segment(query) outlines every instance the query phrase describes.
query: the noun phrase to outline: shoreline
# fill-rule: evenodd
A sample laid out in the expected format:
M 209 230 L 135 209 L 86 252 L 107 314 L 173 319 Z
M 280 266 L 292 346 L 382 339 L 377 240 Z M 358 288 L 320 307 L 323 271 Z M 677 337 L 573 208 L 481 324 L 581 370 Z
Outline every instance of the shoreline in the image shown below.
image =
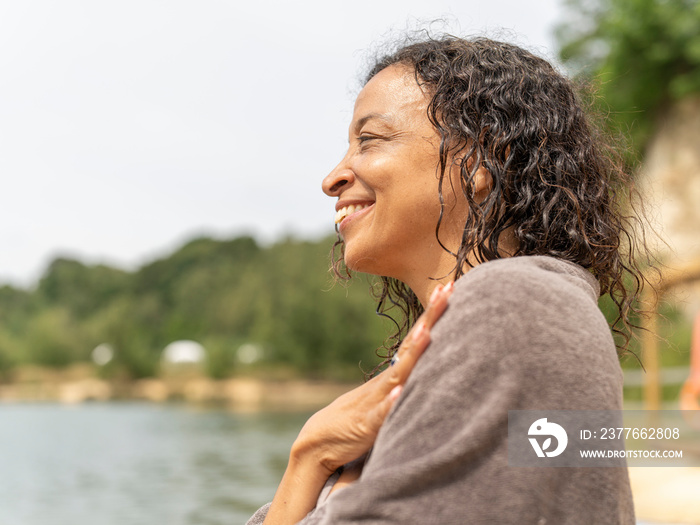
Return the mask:
M 204 377 L 170 378 L 150 378 L 128 381 L 110 381 L 92 376 L 84 377 L 58 377 L 16 381 L 0 384 L 0 404 L 32 402 L 55 402 L 63 404 L 77 404 L 94 401 L 104 402 L 111 401 L 137 400 L 161 403 L 175 401 L 203 404 L 214 404 L 241 411 L 278 410 L 308 410 L 321 408 L 360 383 L 297 379 L 263 379 L 248 377 L 235 377 L 219 380 L 215 380 Z

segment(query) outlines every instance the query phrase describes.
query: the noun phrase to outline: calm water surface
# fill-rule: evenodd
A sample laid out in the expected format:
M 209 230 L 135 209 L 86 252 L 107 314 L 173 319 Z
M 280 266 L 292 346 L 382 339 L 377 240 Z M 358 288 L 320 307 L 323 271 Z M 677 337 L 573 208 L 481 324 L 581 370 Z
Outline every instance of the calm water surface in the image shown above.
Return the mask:
M 243 524 L 258 507 L 271 499 L 285 467 L 290 446 L 309 414 L 268 413 L 240 414 L 219 410 L 198 409 L 188 405 L 164 405 L 141 403 L 95 403 L 72 406 L 53 404 L 0 404 L 0 525 L 224 525 Z
M 290 446 L 309 414 L 240 414 L 217 410 L 196 409 L 189 406 L 139 403 L 95 403 L 72 406 L 53 404 L 0 404 L 0 525 L 131 525 L 156 523 L 210 525 L 243 523 L 261 505 L 271 499 L 285 467 Z

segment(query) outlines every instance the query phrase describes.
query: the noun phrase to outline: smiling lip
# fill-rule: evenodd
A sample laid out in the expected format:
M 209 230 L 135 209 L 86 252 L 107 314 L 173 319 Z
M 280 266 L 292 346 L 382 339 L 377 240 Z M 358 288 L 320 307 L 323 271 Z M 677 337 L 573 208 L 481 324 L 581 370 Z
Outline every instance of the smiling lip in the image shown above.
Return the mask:
M 368 203 L 364 203 L 352 204 L 344 206 L 338 209 L 336 213 L 335 219 L 335 223 L 340 226 L 344 223 L 349 219 L 368 209 L 372 208 L 374 204 L 373 202 Z

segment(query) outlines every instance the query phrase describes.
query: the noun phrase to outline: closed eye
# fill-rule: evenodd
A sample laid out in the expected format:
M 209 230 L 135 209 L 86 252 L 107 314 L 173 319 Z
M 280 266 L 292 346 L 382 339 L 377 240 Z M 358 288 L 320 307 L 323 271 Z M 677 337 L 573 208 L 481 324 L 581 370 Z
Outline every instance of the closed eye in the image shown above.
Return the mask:
M 368 148 L 372 148 L 382 142 L 386 140 L 386 137 L 374 134 L 368 133 L 363 133 L 358 135 L 357 139 L 360 149 L 363 150 Z

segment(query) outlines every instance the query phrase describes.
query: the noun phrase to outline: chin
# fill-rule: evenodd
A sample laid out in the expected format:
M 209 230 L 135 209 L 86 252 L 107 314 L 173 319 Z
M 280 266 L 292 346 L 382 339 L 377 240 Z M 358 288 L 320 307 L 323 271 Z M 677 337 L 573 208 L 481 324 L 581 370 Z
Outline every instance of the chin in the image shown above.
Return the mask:
M 377 257 L 359 251 L 353 250 L 346 245 L 344 255 L 345 265 L 350 271 L 378 275 L 383 275 L 379 270 L 380 265 Z
M 373 271 L 373 265 L 367 260 L 356 260 L 352 258 L 345 257 L 345 266 L 353 272 L 365 273 L 378 275 Z
M 396 277 L 387 264 L 388 260 L 386 256 L 382 257 L 374 254 L 354 252 L 346 249 L 344 259 L 345 265 L 350 271 L 385 277 Z

